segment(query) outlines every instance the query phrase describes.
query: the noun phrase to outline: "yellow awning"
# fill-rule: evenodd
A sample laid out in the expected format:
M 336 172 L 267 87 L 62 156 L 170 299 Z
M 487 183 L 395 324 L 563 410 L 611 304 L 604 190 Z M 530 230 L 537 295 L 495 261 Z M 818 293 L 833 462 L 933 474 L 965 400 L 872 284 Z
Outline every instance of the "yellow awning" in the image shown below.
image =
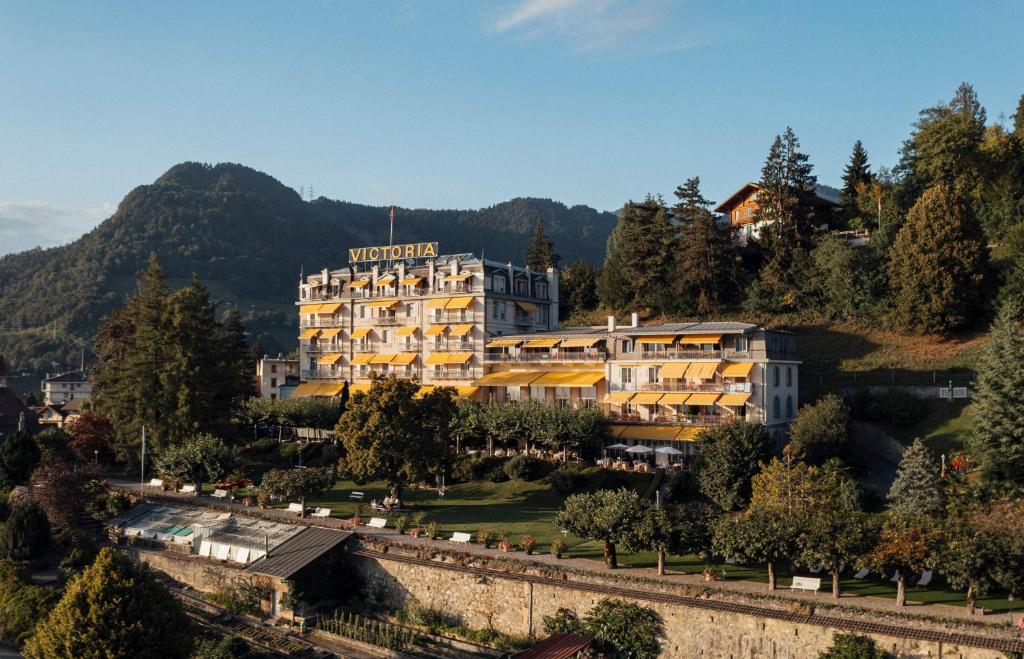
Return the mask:
M 677 337 L 674 335 L 650 335 L 646 336 L 638 336 L 635 343 L 642 344 L 670 344 L 674 342 Z
M 335 364 L 342 359 L 342 354 L 338 353 L 326 355 L 321 355 L 318 360 L 318 363 L 323 364 L 329 364 L 327 365 Z
M 320 386 L 315 395 L 320 396 L 336 396 L 340 395 L 343 389 L 344 384 L 325 384 Z
M 440 309 L 445 307 L 449 300 L 448 298 L 434 298 L 427 301 L 426 308 L 427 310 L 436 309 Z
M 444 333 L 447 327 L 444 323 L 439 325 L 433 325 L 427 328 L 424 332 L 424 336 L 436 336 Z
M 640 441 L 647 440 L 674 440 L 682 429 L 680 426 L 646 425 L 628 425 L 623 427 L 618 435 L 618 439 L 628 439 Z
M 694 441 L 701 432 L 707 428 L 702 427 L 684 427 L 674 440 L 679 441 Z
M 473 324 L 459 324 L 450 326 L 449 332 L 451 336 L 459 337 L 464 336 L 469 333 L 473 329 Z
M 580 348 L 591 347 L 603 339 L 599 338 L 583 338 L 581 339 L 569 339 L 561 341 L 561 348 Z
M 696 362 L 692 363 L 687 371 L 686 376 L 687 378 L 696 379 L 712 379 L 720 362 L 714 361 L 716 362 Z
M 557 346 L 562 339 L 556 338 L 545 338 L 543 339 L 535 339 L 527 341 L 523 346 L 525 348 L 551 348 Z
M 463 398 L 469 398 L 476 394 L 479 390 L 479 386 L 457 386 L 455 388 L 457 392 L 458 397 Z
M 731 363 L 726 365 L 722 372 L 723 377 L 748 377 L 753 366 L 753 362 L 743 362 L 739 363 Z
M 395 306 L 398 302 L 398 300 L 391 299 L 393 300 L 375 300 L 365 305 L 368 308 L 390 308 Z
M 491 386 L 522 386 L 529 385 L 543 375 L 543 372 L 533 371 L 503 371 L 492 373 L 485 375 L 474 382 L 474 385 Z
M 350 395 L 357 393 L 368 393 L 371 389 L 372 384 L 366 383 L 354 383 L 349 385 L 349 391 Z
M 292 392 L 292 397 L 308 397 L 313 395 L 319 389 L 320 385 L 315 383 L 302 383 Z
M 324 305 L 320 304 L 309 304 L 305 305 L 300 305 L 300 313 L 305 314 L 312 314 L 317 312 Z
M 620 405 L 629 402 L 632 397 L 634 396 L 635 392 L 618 391 L 608 393 L 603 400 L 603 402 L 607 403 Z
M 502 347 L 514 347 L 523 342 L 519 339 L 500 338 L 489 341 L 486 345 L 487 348 Z
M 433 385 L 421 385 L 415 395 L 415 397 L 420 398 L 433 391 L 436 387 Z
M 391 363 L 394 365 L 408 365 L 413 363 L 417 357 L 417 353 L 409 352 L 407 353 L 401 353 L 395 356 Z
M 364 280 L 355 280 L 349 283 L 347 287 L 354 289 L 364 288 L 370 285 L 369 280 Z
M 392 362 L 396 355 L 394 354 L 377 354 L 372 357 L 369 363 L 372 364 L 388 364 Z
M 325 339 L 333 338 L 341 333 L 341 328 L 332 328 L 323 330 L 320 338 Z
M 440 365 L 450 363 L 447 361 L 450 353 L 444 352 L 434 352 L 427 357 L 424 364 L 431 365 Z
M 689 345 L 715 344 L 720 342 L 722 334 L 695 334 L 693 335 L 683 335 L 679 337 L 679 343 Z
M 308 340 L 314 338 L 320 334 L 321 330 L 316 328 L 309 328 L 302 331 L 299 336 L 299 340 Z
M 472 296 L 467 296 L 463 297 L 457 297 L 450 299 L 444 308 L 446 309 L 461 310 L 468 309 L 473 305 L 474 299 Z
M 396 275 L 388 274 L 383 275 L 377 278 L 377 284 L 387 284 L 397 279 Z
M 633 397 L 631 401 L 634 404 L 641 404 L 650 405 L 657 404 L 658 402 L 664 395 L 660 392 L 640 392 Z
M 604 379 L 604 371 L 552 371 L 545 374 L 530 384 L 537 386 L 591 387 Z
M 419 286 L 424 281 L 423 278 L 416 276 L 405 276 L 400 282 L 401 285 L 408 285 Z
M 351 364 L 356 365 L 369 364 L 375 355 L 372 353 L 361 353 L 355 355 L 351 360 Z
M 427 357 L 425 363 L 429 365 L 440 365 L 463 364 L 469 361 L 473 357 L 473 352 L 435 352 Z
M 372 328 L 363 327 L 365 328 L 357 328 L 352 331 L 350 335 L 350 340 L 358 340 L 366 337 L 370 332 Z
M 680 405 L 684 404 L 690 395 L 689 393 L 677 392 L 671 392 L 669 393 L 665 393 L 660 402 L 663 405 Z
M 399 327 L 396 331 L 396 336 L 404 337 L 414 335 L 418 329 L 418 327 L 414 325 L 410 326 L 405 326 Z
M 695 393 L 690 395 L 686 404 L 696 406 L 713 405 L 721 395 L 717 393 Z
M 725 393 L 717 402 L 718 405 L 722 405 L 735 406 L 744 405 L 751 395 L 750 393 Z
M 663 379 L 683 379 L 687 370 L 690 366 L 690 362 L 670 362 L 663 365 L 659 372 L 659 377 Z
M 522 310 L 528 313 L 532 313 L 538 310 L 538 306 L 532 303 L 528 302 L 516 301 L 515 304 Z
M 327 303 L 319 306 L 321 307 L 315 313 L 322 314 L 333 314 L 337 312 L 342 307 L 342 303 Z
M 453 281 L 457 282 L 461 281 L 465 281 L 469 279 L 473 276 L 472 273 L 461 273 L 454 275 L 449 275 L 445 277 L 445 281 Z

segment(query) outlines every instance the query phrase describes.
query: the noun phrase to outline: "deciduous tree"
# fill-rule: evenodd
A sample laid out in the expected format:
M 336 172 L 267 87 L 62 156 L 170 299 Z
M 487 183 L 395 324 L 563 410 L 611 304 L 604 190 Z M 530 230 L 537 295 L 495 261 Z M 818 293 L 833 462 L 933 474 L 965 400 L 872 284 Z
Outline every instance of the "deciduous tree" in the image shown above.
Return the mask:
M 307 499 L 324 493 L 334 485 L 336 474 L 334 467 L 306 467 L 308 468 L 273 469 L 265 473 L 259 487 L 268 494 L 283 499 L 298 498 L 302 509 L 300 516 L 304 517 Z
M 156 470 L 161 475 L 177 479 L 187 480 L 195 484 L 197 493 L 201 493 L 203 483 L 220 478 L 230 467 L 234 458 L 232 450 L 225 445 L 222 440 L 208 433 L 198 433 L 192 435 L 179 444 L 163 449 L 156 458 Z
M 870 568 L 878 571 L 895 570 L 897 587 L 896 606 L 904 606 L 906 601 L 906 583 L 908 575 L 917 574 L 927 568 L 932 546 L 936 538 L 934 531 L 921 524 L 908 522 L 897 518 L 889 517 L 883 525 L 877 543 L 862 559 Z
M 617 568 L 617 544 L 630 546 L 639 544 L 637 533 L 649 505 L 634 491 L 623 488 L 617 491 L 607 490 L 576 494 L 567 498 L 556 517 L 556 526 L 584 539 L 602 541 L 605 563 L 608 568 Z
M 68 428 L 69 439 L 68 447 L 78 460 L 84 463 L 101 462 L 105 465 L 114 458 L 114 448 L 115 434 L 113 426 L 107 417 L 87 411 L 81 414 Z
M 768 459 L 771 454 L 771 447 L 762 425 L 741 422 L 708 428 L 698 435 L 697 466 L 698 480 L 702 494 L 726 511 L 735 510 L 748 503 L 751 493 L 751 480 L 758 471 L 760 463 Z
M 827 394 L 815 402 L 801 408 L 789 428 L 790 442 L 788 448 L 795 457 L 812 464 L 820 464 L 833 457 L 845 457 L 848 449 L 849 438 L 850 411 L 841 397 L 835 394 Z

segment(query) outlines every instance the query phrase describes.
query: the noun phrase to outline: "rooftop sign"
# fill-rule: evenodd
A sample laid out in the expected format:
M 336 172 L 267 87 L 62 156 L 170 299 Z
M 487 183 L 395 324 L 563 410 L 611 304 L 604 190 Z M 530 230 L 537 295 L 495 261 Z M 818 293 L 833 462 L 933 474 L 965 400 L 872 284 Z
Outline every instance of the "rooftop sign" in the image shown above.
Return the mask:
M 438 256 L 438 242 L 399 245 L 353 248 L 349 248 L 349 262 L 353 263 L 386 260 L 395 260 L 415 258 L 429 258 Z

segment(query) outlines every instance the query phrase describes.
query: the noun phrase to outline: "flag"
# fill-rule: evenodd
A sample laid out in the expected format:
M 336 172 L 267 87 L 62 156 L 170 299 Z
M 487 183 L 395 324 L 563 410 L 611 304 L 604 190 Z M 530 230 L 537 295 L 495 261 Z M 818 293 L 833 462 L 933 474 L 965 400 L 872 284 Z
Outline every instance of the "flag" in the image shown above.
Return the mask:
M 390 209 L 390 211 L 389 218 L 391 222 L 393 222 L 395 214 L 393 205 Z

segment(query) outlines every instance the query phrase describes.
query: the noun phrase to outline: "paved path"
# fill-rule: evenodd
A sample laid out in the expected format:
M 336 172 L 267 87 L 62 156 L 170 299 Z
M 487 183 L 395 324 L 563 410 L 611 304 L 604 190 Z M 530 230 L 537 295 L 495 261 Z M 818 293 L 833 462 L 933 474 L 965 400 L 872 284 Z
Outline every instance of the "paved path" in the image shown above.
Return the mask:
M 450 550 L 495 558 L 526 560 L 600 574 L 609 573 L 597 562 L 589 559 L 575 558 L 556 559 L 552 554 L 540 554 L 527 557 L 521 552 L 504 554 L 494 549 L 486 549 L 478 544 L 465 544 L 400 535 L 392 529 L 377 530 L 364 527 L 349 529 L 347 520 L 332 518 L 301 518 L 283 509 L 260 509 L 205 496 L 199 497 L 172 492 L 165 492 L 145 486 L 146 495 L 168 499 L 178 499 L 192 504 L 220 508 L 241 514 L 253 515 L 285 522 L 306 524 L 354 531 L 359 536 L 376 538 L 408 545 Z M 830 605 L 841 605 L 889 612 L 938 618 L 962 618 L 991 624 L 1002 623 L 1016 624 L 1024 612 L 1024 603 L 1020 611 L 968 618 L 963 606 L 955 606 L 914 603 L 914 588 L 908 588 L 908 606 L 899 608 L 891 598 L 845 594 L 837 601 L 831 598 L 831 578 L 827 575 L 823 575 L 821 592 L 790 591 L 787 587 L 772 592 L 772 597 Z M 655 568 L 623 566 L 614 572 L 625 575 L 652 578 L 672 583 L 708 585 L 701 574 L 686 574 L 670 571 L 664 576 L 658 576 Z M 721 590 L 762 595 L 767 592 L 765 584 L 738 579 L 713 582 L 711 586 Z M 113 485 L 138 491 L 139 484 L 117 479 L 107 479 Z

